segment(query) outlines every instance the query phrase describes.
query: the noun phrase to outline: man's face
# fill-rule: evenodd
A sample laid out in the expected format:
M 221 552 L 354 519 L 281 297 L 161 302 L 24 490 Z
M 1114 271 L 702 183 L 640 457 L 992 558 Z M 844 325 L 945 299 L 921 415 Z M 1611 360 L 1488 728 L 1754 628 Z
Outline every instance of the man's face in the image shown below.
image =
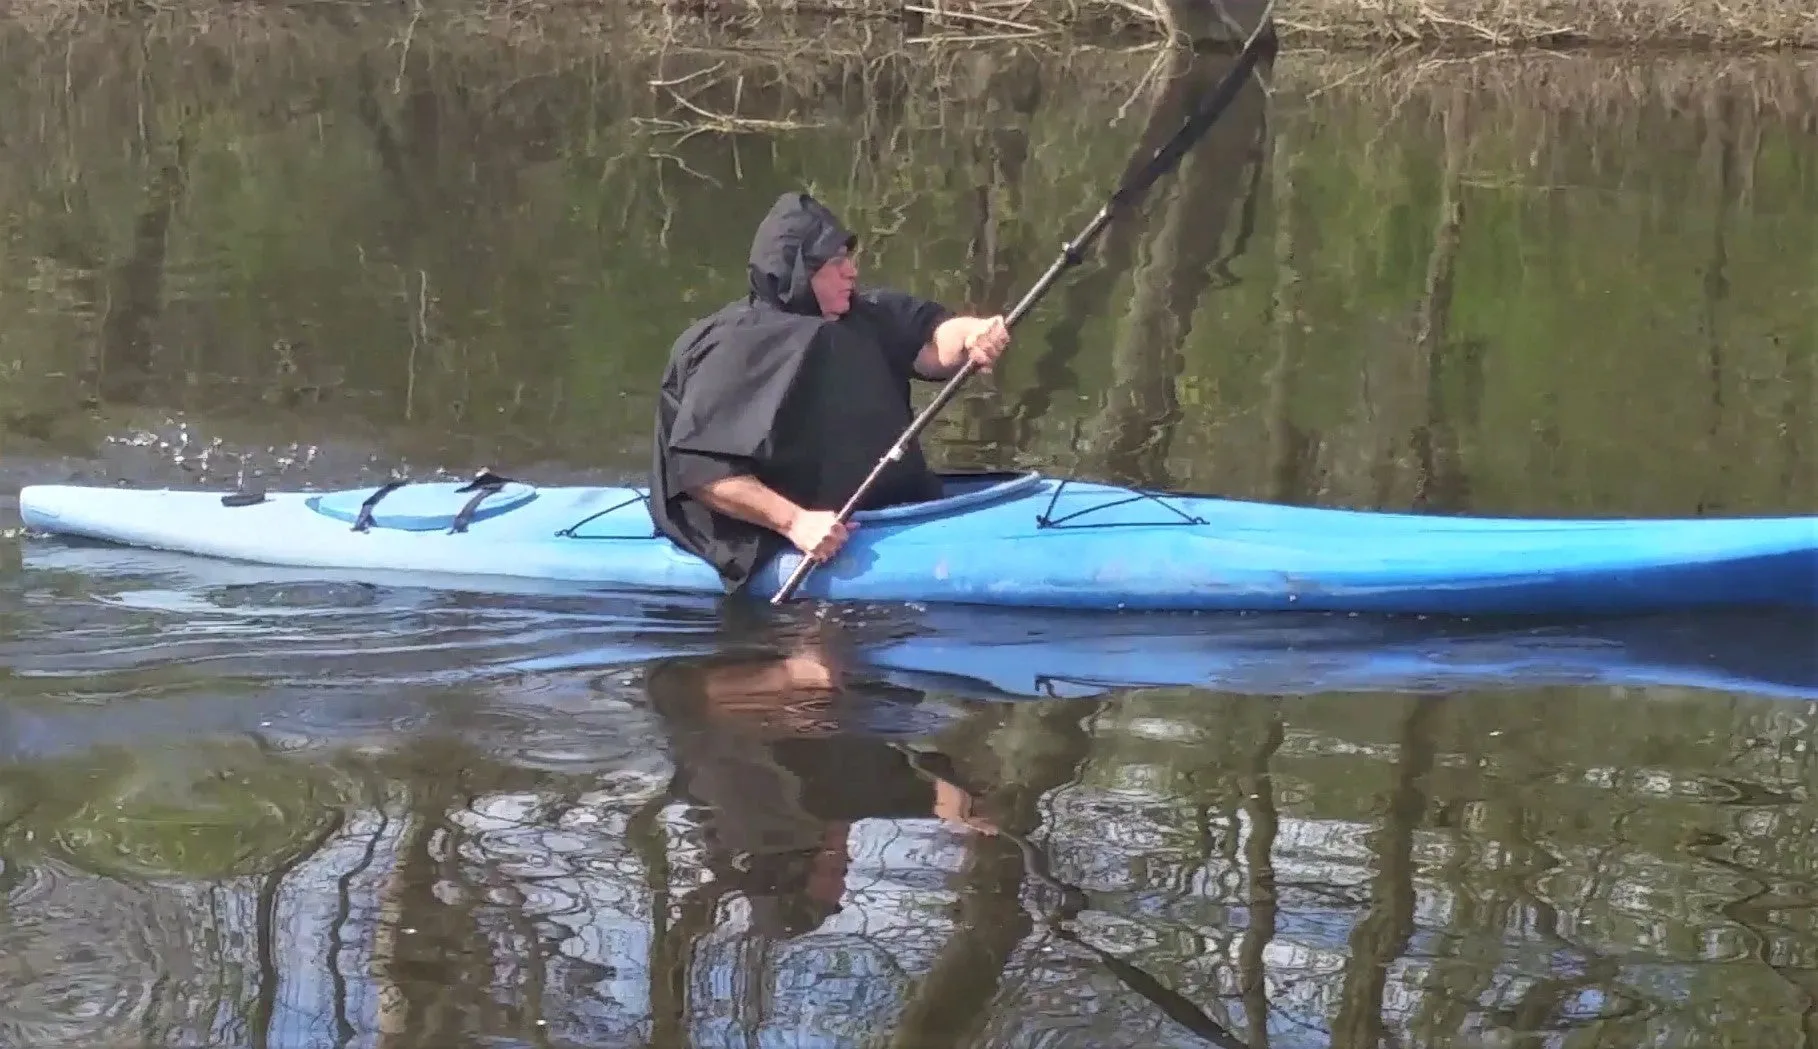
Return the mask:
M 842 250 L 816 271 L 811 279 L 811 286 L 823 315 L 830 318 L 842 316 L 850 309 L 852 294 L 857 282 L 858 268 L 855 260 L 848 251 Z

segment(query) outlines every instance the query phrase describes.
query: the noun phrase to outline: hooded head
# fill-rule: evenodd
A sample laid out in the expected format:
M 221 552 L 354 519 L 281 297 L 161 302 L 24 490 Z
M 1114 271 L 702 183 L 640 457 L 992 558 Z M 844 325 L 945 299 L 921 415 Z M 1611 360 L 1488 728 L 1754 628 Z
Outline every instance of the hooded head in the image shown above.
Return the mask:
M 850 257 L 858 238 L 844 227 L 828 208 L 803 191 L 782 194 L 760 224 L 753 239 L 748 264 L 751 298 L 790 312 L 811 316 L 838 316 L 848 310 L 858 271 Z

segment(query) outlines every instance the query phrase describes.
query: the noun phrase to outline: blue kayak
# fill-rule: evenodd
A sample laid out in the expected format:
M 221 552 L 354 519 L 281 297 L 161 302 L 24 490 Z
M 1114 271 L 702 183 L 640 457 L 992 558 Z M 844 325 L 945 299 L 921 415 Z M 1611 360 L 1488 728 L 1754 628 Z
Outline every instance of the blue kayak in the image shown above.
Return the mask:
M 1531 519 L 1425 515 L 1293 506 L 1143 490 L 1025 473 L 947 476 L 941 500 L 859 513 L 859 529 L 837 558 L 811 573 L 796 594 L 808 599 L 1143 611 L 1315 611 L 1441 614 L 1609 614 L 1720 606 L 1818 606 L 1818 516 L 1679 519 Z M 322 492 L 233 493 L 63 485 L 29 486 L 19 496 L 23 523 L 37 532 L 270 565 L 433 574 L 514 576 L 637 591 L 720 593 L 713 568 L 655 532 L 641 487 L 539 486 L 486 474 L 472 482 L 426 481 Z M 758 569 L 749 589 L 764 598 L 780 588 L 800 558 L 789 550 Z

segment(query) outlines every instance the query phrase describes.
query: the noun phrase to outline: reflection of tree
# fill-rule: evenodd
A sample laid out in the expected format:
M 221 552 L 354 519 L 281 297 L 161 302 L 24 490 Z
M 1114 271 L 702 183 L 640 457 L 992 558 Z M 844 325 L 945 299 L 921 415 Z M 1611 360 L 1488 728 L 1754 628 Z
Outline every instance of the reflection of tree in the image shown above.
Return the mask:
M 709 1024 L 767 1040 L 790 1023 L 786 1010 L 841 1001 L 841 961 L 868 955 L 864 1009 L 906 1044 L 998 1044 L 1045 1024 L 1121 1023 L 1105 1044 L 1132 1045 L 1150 1023 L 1168 1039 L 1221 1044 L 1211 1017 L 1242 1008 L 1245 1043 L 1304 1039 L 1342 986 L 1333 1044 L 1444 1042 L 1463 1030 L 1600 1045 L 1746 1037 L 1791 1046 L 1813 1021 L 1812 828 L 1803 786 L 1812 780 L 1812 729 L 1786 705 L 1745 697 L 1685 704 L 1643 731 L 1610 735 L 1611 703 L 1589 694 L 1527 691 L 1458 704 L 1424 698 L 1384 742 L 1379 700 L 1208 702 L 1205 692 L 1119 698 L 1129 728 L 1093 724 L 1094 772 L 1073 774 L 1089 743 L 1079 719 L 1102 701 L 981 706 L 975 719 L 914 744 L 938 775 L 981 786 L 972 817 L 996 821 L 1002 834 L 967 839 L 949 910 L 929 907 L 918 888 L 896 884 L 878 914 L 913 920 L 848 953 L 844 930 L 784 943 L 760 928 L 730 924 L 760 889 L 706 851 L 709 814 L 669 799 L 588 801 L 588 821 L 568 821 L 599 777 L 532 769 L 417 733 L 377 766 L 349 754 L 341 776 L 393 783 L 383 798 L 325 797 L 304 781 L 224 788 L 195 819 L 179 816 L 129 768 L 121 789 L 65 800 L 56 784 L 95 776 L 83 765 L 0 776 L 0 895 L 24 886 L 23 910 L 35 911 L 33 850 L 63 848 L 59 862 L 106 871 L 95 883 L 134 887 L 150 871 L 165 885 L 208 887 L 176 905 L 201 909 L 183 924 L 156 910 L 141 917 L 189 937 L 162 943 L 171 970 L 157 991 L 159 1023 L 194 1026 L 211 1009 L 241 1043 L 293 1041 L 299 1023 L 356 1042 L 376 1021 L 390 1045 L 437 1045 L 507 1037 L 528 1044 L 620 1044 L 622 1037 L 577 1035 L 593 1011 L 660 1044 L 684 1044 Z M 1345 841 L 1367 829 L 1367 898 L 1337 886 L 1319 839 Z M 749 987 L 762 987 L 769 1016 L 727 1015 Z M 931 789 L 905 759 L 890 779 L 925 801 Z M 1207 809 L 1232 829 L 1205 848 L 1196 823 Z M 267 798 L 312 817 L 305 827 L 264 817 Z M 1415 887 L 1421 886 L 1425 936 L 1409 949 Z M 1388 784 L 1360 803 L 1356 783 L 1372 773 Z M 280 846 L 253 845 L 270 823 L 286 827 Z M 1636 971 L 1667 972 L 1684 986 L 1661 987 Z M 864 909 L 878 899 L 856 882 L 845 887 Z M 648 976 L 650 1003 L 623 992 Z M 809 725 L 828 711 L 790 703 Z M 1332 943 L 1330 929 L 1350 923 L 1350 944 Z M 1206 969 L 1219 970 L 1219 994 L 1203 989 Z M 899 750 L 853 750 L 899 762 Z M 756 965 L 735 974 L 729 951 Z M 1342 978 L 1324 965 L 1348 954 Z M 339 832 L 324 815 L 351 813 Z
M 1794 893 L 1785 892 L 1761 871 L 1735 858 L 1753 850 L 1721 834 L 1688 833 L 1688 851 L 1705 862 L 1734 874 L 1741 883 L 1752 887 L 1743 897 L 1724 902 L 1717 910 L 1749 934 L 1753 958 L 1785 982 L 1798 1004 L 1798 1026 L 1801 1036 L 1800 1049 L 1818 1047 L 1818 971 L 1813 962 L 1818 959 L 1810 929 L 1799 930 L 1776 918 L 1777 914 L 1810 912 L 1809 879 L 1804 890 Z M 1810 840 L 1812 827 L 1779 827 L 1781 819 L 1770 820 L 1771 829 L 1789 831 L 1789 840 Z
M 1238 954 L 1238 978 L 1248 1030 L 1249 1049 L 1269 1049 L 1269 1006 L 1265 955 L 1275 934 L 1279 906 L 1273 852 L 1280 825 L 1270 761 L 1285 739 L 1285 725 L 1278 711 L 1270 707 L 1267 722 L 1243 780 L 1244 806 L 1251 827 L 1244 845 L 1244 863 L 1247 876 L 1246 923 Z
M 1092 902 L 1085 891 L 1055 875 L 1050 857 L 1056 849 L 1039 847 L 1029 840 L 1042 823 L 1037 808 L 1045 797 L 1075 781 L 1090 752 L 1091 737 L 1083 728 L 1084 719 L 1103 705 L 1097 701 L 1050 701 L 1035 705 L 1019 705 L 1004 716 L 988 740 L 997 785 L 986 795 L 986 810 L 998 816 L 997 834 L 973 840 L 960 882 L 960 904 L 954 931 L 907 1002 L 891 1044 L 899 1046 L 994 1044 L 1010 1036 L 1001 1028 L 984 1029 L 982 1017 L 1003 989 L 1005 967 L 1017 946 L 1037 928 L 1020 903 L 1023 892 L 1031 893 L 1044 935 L 1071 945 L 1116 979 L 1120 988 L 1208 1044 L 1221 1049 L 1242 1049 L 1243 1043 L 1199 1005 L 1117 951 L 1095 943 L 1074 927 Z
M 1166 462 L 1181 413 L 1177 377 L 1182 369 L 1181 353 L 1203 294 L 1230 259 L 1223 257 L 1231 224 L 1250 215 L 1239 203 L 1253 200 L 1265 165 L 1265 92 L 1258 79 L 1269 68 L 1259 63 L 1257 74 L 1246 78 L 1233 104 L 1183 163 L 1175 178 L 1156 188 L 1131 274 L 1132 298 L 1112 339 L 1110 388 L 1105 403 L 1090 426 L 1094 463 L 1105 478 L 1131 484 L 1169 485 Z M 1157 111 L 1169 113 L 1174 127 L 1231 68 L 1233 58 L 1189 51 L 1172 70 Z M 1250 229 L 1240 225 L 1229 251 L 1234 255 L 1245 249 Z
M 1421 985 L 1418 1003 L 1407 1023 L 1410 1033 L 1422 1035 L 1425 1041 L 1438 1043 L 1453 1033 L 1465 1029 L 1468 1011 L 1487 994 L 1496 976 L 1494 968 L 1472 966 L 1465 957 L 1471 937 L 1486 925 L 1497 926 L 1501 910 L 1491 908 L 1498 917 L 1485 918 L 1474 875 L 1479 875 L 1484 864 L 1472 838 L 1464 829 L 1463 803 L 1456 798 L 1434 798 L 1433 827 L 1449 830 L 1443 863 L 1436 865 L 1432 875 L 1435 891 L 1451 901 L 1445 913 L 1447 945 L 1438 951 L 1442 963 L 1434 965 Z M 1475 748 L 1474 721 L 1468 712 L 1461 716 L 1462 727 L 1459 759 L 1469 767 L 1479 767 L 1485 759 Z
M 1696 502 L 1699 513 L 1722 511 L 1720 490 L 1724 456 L 1718 455 L 1725 412 L 1723 385 L 1724 356 L 1719 324 L 1730 294 L 1727 236 L 1734 211 L 1738 165 L 1737 108 L 1734 96 L 1727 89 L 1715 94 L 1713 105 L 1717 112 L 1707 116 L 1707 152 L 1716 152 L 1716 199 L 1713 218 L 1711 256 L 1704 275 L 1701 324 L 1706 346 L 1706 362 L 1710 392 L 1706 428 L 1708 460 L 1713 467 Z
M 1061 298 L 1060 315 L 1049 328 L 1048 347 L 1032 364 L 1034 375 L 1010 413 L 1017 448 L 1028 448 L 1034 424 L 1046 414 L 1056 390 L 1078 386 L 1073 369 L 1087 321 L 1110 305 L 1112 291 L 1128 271 L 1133 295 L 1112 340 L 1110 394 L 1091 426 L 1092 466 L 1109 478 L 1147 484 L 1167 484 L 1164 467 L 1180 407 L 1176 378 L 1181 369 L 1180 352 L 1203 294 L 1216 280 L 1233 280 L 1225 267 L 1247 245 L 1251 204 L 1262 171 L 1265 94 L 1258 80 L 1272 65 L 1266 51 L 1252 76 L 1245 78 L 1234 102 L 1169 177 L 1152 189 L 1139 210 L 1116 218 L 1100 239 L 1097 264 L 1072 281 Z M 1170 54 L 1148 120 L 1120 180 L 1138 170 L 1236 63 L 1233 55 L 1183 49 Z
M 1454 349 L 1466 349 L 1470 368 L 1479 371 L 1481 347 L 1461 348 L 1450 340 L 1451 314 L 1456 282 L 1456 263 L 1464 215 L 1461 193 L 1467 135 L 1465 99 L 1461 94 L 1443 116 L 1444 163 L 1439 210 L 1420 308 L 1415 343 L 1425 387 L 1425 420 L 1412 434 L 1417 475 L 1412 505 L 1417 508 L 1463 509 L 1469 498 L 1468 482 L 1464 473 L 1457 429 L 1446 407 L 1448 361 Z M 1481 389 L 1481 382 L 1468 383 L 1472 389 Z
M 282 1010 L 283 993 L 294 978 L 287 904 L 307 895 L 312 885 L 299 874 L 342 829 L 340 804 L 348 800 L 327 774 L 252 746 L 209 739 L 171 750 L 142 751 L 103 745 L 66 759 L 0 763 L 0 977 L 0 1045 L 116 1044 L 131 1023 L 159 1044 L 200 1044 L 214 1034 L 252 1047 L 287 1043 L 291 1019 Z M 45 875 L 59 870 L 57 891 L 42 895 Z M 0 732 L 7 726 L 4 707 L 17 696 L 0 696 Z M 80 987 L 79 998 L 57 992 Z
M 519 844 L 509 833 L 527 833 L 546 863 L 561 859 L 534 839 L 572 807 L 578 788 L 560 778 L 540 771 L 494 762 L 461 741 L 425 737 L 380 765 L 383 773 L 407 785 L 389 869 L 377 886 L 378 908 L 369 955 L 378 1045 L 388 1047 L 457 1045 L 463 1037 L 499 1032 L 535 1045 L 550 1044 L 543 1019 L 551 965 L 559 961 L 573 977 L 589 974 L 593 967 L 579 959 L 561 957 L 556 945 L 566 920 L 588 920 L 585 898 L 570 899 L 568 908 L 552 909 L 537 881 L 513 869 Z M 523 823 L 505 828 L 482 814 L 487 798 L 535 799 Z M 503 965 L 497 951 L 511 959 Z
M 1780 484 L 1787 506 L 1811 506 L 1818 495 L 1818 469 L 1814 469 L 1811 442 L 1818 433 L 1818 358 L 1818 353 L 1799 351 L 1796 339 L 1788 338 L 1784 342 L 1781 372 L 1786 378 L 1786 394 L 1780 414 L 1782 461 Z
M 1015 839 L 1033 834 L 1041 823 L 1038 806 L 1043 796 L 1071 780 L 1089 748 L 1089 739 L 1081 727 L 1082 704 L 1058 703 L 1011 708 L 990 736 L 991 753 L 966 755 L 974 761 L 996 766 L 982 804 L 1004 833 L 970 840 L 965 867 L 956 881 L 960 900 L 952 934 L 906 1002 L 891 1044 L 902 1048 L 963 1044 L 978 1028 L 999 987 L 1007 960 L 1033 927 L 1019 900 L 1028 871 Z
M 1299 352 L 1302 346 L 1301 277 L 1296 255 L 1295 226 L 1295 176 L 1300 160 L 1282 121 L 1271 122 L 1271 207 L 1274 224 L 1275 287 L 1270 301 L 1270 336 L 1275 356 L 1266 379 L 1269 400 L 1267 417 L 1270 479 L 1266 489 L 1268 499 L 1280 502 L 1298 502 L 1306 500 L 1310 471 L 1317 452 L 1317 440 L 1297 426 L 1293 418 L 1293 392 L 1299 369 Z
M 359 859 L 336 878 L 334 916 L 326 937 L 327 947 L 325 960 L 330 982 L 335 1035 L 338 1045 L 350 1045 L 359 1033 L 353 1022 L 349 1009 L 352 999 L 352 989 L 342 955 L 347 946 L 346 931 L 352 924 L 355 911 L 353 885 L 355 878 L 366 875 L 374 866 L 381 842 L 389 836 L 390 826 L 389 815 L 381 805 L 376 807 L 376 825 L 364 842 Z M 375 964 L 374 982 L 378 982 L 379 975 Z
M 270 1046 L 283 980 L 283 959 L 279 956 L 280 932 L 279 902 L 286 883 L 303 863 L 315 858 L 328 842 L 340 834 L 346 825 L 337 811 L 327 820 L 309 842 L 259 876 L 255 902 L 255 947 L 258 978 L 258 991 L 247 1020 L 247 1034 L 252 1049 L 266 1049 Z
M 1370 907 L 1351 935 L 1332 1044 L 1340 1049 L 1376 1049 L 1388 1033 L 1382 1018 L 1389 967 L 1405 952 L 1414 929 L 1415 902 L 1413 841 L 1415 829 L 1422 823 L 1428 795 L 1427 778 L 1435 765 L 1434 723 L 1441 709 L 1441 700 L 1429 696 L 1412 700 L 1403 723 L 1392 780 L 1376 831 L 1370 836 L 1376 874 L 1371 882 Z
M 462 807 L 459 794 L 442 775 L 421 773 L 410 794 L 394 865 L 385 880 L 373 939 L 371 963 L 377 991 L 377 1031 L 382 1049 L 453 1041 L 467 1026 L 461 1014 L 484 1000 L 469 982 L 461 960 L 489 961 L 485 951 L 475 949 L 471 912 L 457 918 L 437 896 L 435 888 L 443 875 L 435 856 L 439 851 L 450 865 L 458 862 L 458 852 L 446 839 L 456 834 L 446 815 Z M 490 982 L 490 970 L 477 981 L 481 990 Z M 456 875 L 453 884 L 462 885 L 467 880 Z
M 153 371 L 153 326 L 162 313 L 171 221 L 183 194 L 187 155 L 185 140 L 180 130 L 171 142 L 153 147 L 161 156 L 149 174 L 127 256 L 114 268 L 107 282 L 105 310 L 99 341 L 87 378 L 94 399 L 100 403 L 137 404 Z
M 989 113 L 986 129 L 964 150 L 962 163 L 970 165 L 972 227 L 968 240 L 967 307 L 980 311 L 1006 311 L 1015 292 L 1012 283 L 1024 270 L 1030 247 L 1027 235 L 1015 235 L 1023 209 L 1026 162 L 1030 153 L 1029 123 L 1043 102 L 1047 77 L 1031 52 L 1015 48 L 1002 57 L 980 56 L 987 65 L 977 90 L 967 102 Z M 944 442 L 953 458 L 975 449 L 974 456 L 992 459 L 1014 451 L 1015 437 L 1009 416 L 1002 415 L 996 399 L 982 383 L 973 395 L 960 397 L 952 410 L 955 420 Z
M 1023 269 L 1028 253 L 1025 240 L 1008 238 L 1023 210 L 1024 173 L 1030 149 L 1028 124 L 1043 102 L 1046 79 L 1031 52 L 1017 48 L 1000 60 L 992 59 L 974 101 L 992 114 L 989 125 L 971 146 L 969 162 L 977 174 L 971 179 L 974 222 L 967 250 L 973 264 L 968 275 L 967 294 L 969 308 L 980 310 L 1006 307 L 1014 291 L 1010 284 Z
M 1485 1024 L 1521 1033 L 1563 1031 L 1578 1026 L 1590 1026 L 1634 1012 L 1626 1003 L 1618 983 L 1619 967 L 1616 961 L 1567 940 L 1560 931 L 1567 928 L 1557 905 L 1534 889 L 1561 861 L 1530 835 L 1530 814 L 1519 804 L 1507 808 L 1507 821 L 1499 840 L 1516 866 L 1516 898 L 1509 902 L 1498 900 L 1499 928 L 1516 927 L 1532 930 L 1563 967 L 1575 963 L 1583 971 L 1569 976 L 1554 972 L 1541 974 L 1527 984 L 1512 1005 L 1486 1011 Z M 1606 1010 L 1591 1019 L 1566 1019 L 1573 1000 L 1588 989 L 1595 989 Z
M 670 839 L 661 821 L 662 812 L 674 796 L 676 784 L 672 781 L 663 792 L 638 808 L 627 821 L 626 838 L 641 860 L 645 877 L 645 890 L 649 893 L 651 921 L 649 967 L 651 1045 L 685 1045 L 687 1009 L 686 978 L 689 957 L 699 933 L 700 906 L 691 907 L 688 915 L 697 921 L 672 925 L 671 865 L 669 859 Z

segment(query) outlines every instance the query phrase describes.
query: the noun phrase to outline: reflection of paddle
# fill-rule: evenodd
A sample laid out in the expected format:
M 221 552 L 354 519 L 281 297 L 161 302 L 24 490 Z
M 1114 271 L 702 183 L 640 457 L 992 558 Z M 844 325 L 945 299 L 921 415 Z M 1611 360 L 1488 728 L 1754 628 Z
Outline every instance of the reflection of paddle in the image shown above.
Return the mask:
M 1181 127 L 1144 166 L 1125 179 L 1086 227 L 1066 246 L 1044 274 L 1006 316 L 1006 325 L 1013 328 L 1050 289 L 1065 269 L 1082 263 L 1084 250 L 1104 230 L 1116 213 L 1131 208 L 1160 177 L 1174 168 L 1234 100 L 1241 85 L 1259 59 L 1266 28 L 1270 27 L 1274 0 L 1270 0 L 1230 71 L 1213 89 L 1205 104 L 1191 113 Z M 847 523 L 889 465 L 905 456 L 908 446 L 952 398 L 978 366 L 969 358 L 883 455 L 836 516 L 841 525 Z M 804 556 L 769 603 L 777 606 L 788 599 L 813 568 L 815 560 Z
M 1056 890 L 1062 902 L 1051 913 L 1041 917 L 1053 934 L 1092 953 L 1125 985 L 1191 1032 L 1220 1049 L 1248 1049 L 1246 1044 L 1184 996 L 1164 985 L 1144 970 L 1086 941 L 1065 925 L 1089 906 L 1090 900 L 1084 890 L 1053 875 L 1044 853 L 1022 835 L 999 826 L 990 832 L 1015 844 L 1024 857 L 1024 869 L 1033 877 Z M 917 773 L 936 783 L 944 782 L 923 764 L 920 753 L 903 744 L 891 743 Z
M 1247 1049 L 1246 1044 L 1179 993 L 1164 986 L 1143 970 L 1083 940 L 1075 933 L 1054 921 L 1049 924 L 1055 935 L 1080 946 L 1092 953 L 1128 987 L 1157 1006 L 1162 1012 L 1193 1033 L 1220 1049 Z

